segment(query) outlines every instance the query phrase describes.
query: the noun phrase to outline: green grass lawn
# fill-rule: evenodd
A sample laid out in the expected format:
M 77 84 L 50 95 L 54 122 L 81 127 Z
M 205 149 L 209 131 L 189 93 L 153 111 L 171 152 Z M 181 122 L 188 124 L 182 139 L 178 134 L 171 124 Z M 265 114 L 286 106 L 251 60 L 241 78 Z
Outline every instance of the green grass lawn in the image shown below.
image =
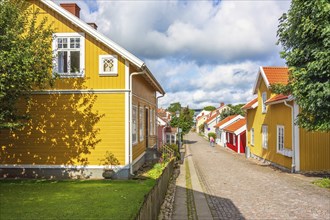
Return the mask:
M 319 179 L 313 182 L 314 184 L 320 187 L 325 188 L 329 188 L 330 190 L 330 178 L 321 178 L 323 179 Z
M 0 180 L 0 219 L 133 219 L 139 210 L 145 196 L 155 184 L 155 179 L 150 178 L 145 180 L 113 181 L 115 180 L 64 180 L 60 181 L 42 180 Z

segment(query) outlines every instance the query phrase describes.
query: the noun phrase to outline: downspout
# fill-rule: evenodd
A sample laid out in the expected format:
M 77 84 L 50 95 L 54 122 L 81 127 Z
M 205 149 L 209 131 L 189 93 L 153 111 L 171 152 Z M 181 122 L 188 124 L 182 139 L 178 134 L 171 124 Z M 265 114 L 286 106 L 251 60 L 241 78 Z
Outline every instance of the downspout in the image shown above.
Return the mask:
M 134 175 L 133 172 L 133 159 L 132 144 L 133 146 L 132 139 L 132 129 L 133 131 L 132 124 L 132 109 L 133 105 L 132 100 L 132 80 L 133 76 L 137 75 L 141 75 L 146 73 L 143 71 L 141 72 L 134 72 L 130 74 L 129 83 L 129 165 L 130 175 Z
M 295 148 L 294 144 L 295 139 L 294 126 L 294 110 L 293 106 L 289 105 L 285 99 L 284 104 L 291 109 L 292 126 L 292 158 L 291 173 L 295 173 Z
M 156 111 L 155 109 L 156 113 L 156 121 L 158 117 L 158 99 L 164 97 L 164 94 L 162 94 L 156 98 Z M 159 149 L 158 142 L 159 142 L 158 135 L 158 123 L 156 123 L 157 128 L 156 137 L 156 141 L 157 145 L 156 148 Z

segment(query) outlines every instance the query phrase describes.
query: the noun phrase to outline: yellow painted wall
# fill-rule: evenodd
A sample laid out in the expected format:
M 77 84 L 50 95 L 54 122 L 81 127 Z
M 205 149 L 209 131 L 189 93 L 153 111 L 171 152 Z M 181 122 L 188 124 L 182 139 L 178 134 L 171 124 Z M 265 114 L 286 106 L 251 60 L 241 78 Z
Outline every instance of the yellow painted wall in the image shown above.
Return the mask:
M 86 34 L 85 35 L 85 78 L 62 78 L 57 80 L 54 88 L 58 89 L 125 89 L 125 60 L 119 56 L 118 57 L 118 76 L 99 76 L 99 55 L 104 55 L 108 54 L 113 55 L 119 55 L 114 52 L 103 44 L 96 40 L 92 37 Z M 35 3 L 30 6 L 35 10 L 39 10 L 40 14 L 39 18 L 42 19 L 46 16 L 50 25 L 51 23 L 55 33 L 79 33 L 84 32 L 79 28 L 72 24 L 63 17 L 38 1 L 30 1 Z
M 287 168 L 291 168 L 291 158 L 283 155 L 277 152 L 276 146 L 277 136 L 277 125 L 282 125 L 285 127 L 284 142 L 285 148 L 292 149 L 292 136 L 291 109 L 283 104 L 278 104 L 272 105 L 267 107 L 267 112 L 262 114 L 262 93 L 267 91 L 267 99 L 268 99 L 274 96 L 267 88 L 263 80 L 261 80 L 258 90 L 258 107 L 252 110 L 248 110 L 247 136 L 248 144 L 250 149 L 251 153 L 260 157 L 278 164 Z M 262 125 L 268 125 L 268 148 L 266 149 L 262 147 Z M 254 127 L 254 146 L 251 145 L 251 138 L 250 129 Z
M 0 160 L 2 164 L 33 164 L 66 165 L 70 164 L 81 165 L 100 165 L 100 160 L 104 158 L 105 151 L 109 151 L 113 152 L 122 165 L 125 161 L 125 150 L 123 146 L 125 142 L 124 107 L 122 104 L 124 101 L 124 94 L 74 94 L 58 95 L 35 95 L 29 104 L 27 110 L 31 117 L 24 129 L 20 131 L 14 131 L 2 130 L 0 133 L 0 145 L 1 147 Z M 26 106 L 24 102 L 21 106 Z
M 330 171 L 330 133 L 328 132 L 323 133 L 319 132 L 308 132 L 304 129 L 300 128 L 299 130 L 300 134 L 299 138 L 300 146 L 300 171 Z

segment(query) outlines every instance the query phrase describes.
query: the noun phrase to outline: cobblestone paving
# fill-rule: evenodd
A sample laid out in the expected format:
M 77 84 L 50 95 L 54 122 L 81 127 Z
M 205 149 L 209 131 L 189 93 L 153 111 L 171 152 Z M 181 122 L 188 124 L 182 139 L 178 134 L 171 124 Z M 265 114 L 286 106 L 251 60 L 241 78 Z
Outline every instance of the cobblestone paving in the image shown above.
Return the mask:
M 246 159 L 243 155 L 239 155 L 230 150 L 217 146 L 213 148 L 209 146 L 207 141 L 195 133 L 190 133 L 184 137 L 189 144 L 189 148 L 192 156 L 196 171 L 202 184 L 214 219 L 330 219 L 330 190 L 317 187 L 310 182 L 315 179 L 297 174 L 289 174 L 269 167 L 258 164 L 252 159 Z

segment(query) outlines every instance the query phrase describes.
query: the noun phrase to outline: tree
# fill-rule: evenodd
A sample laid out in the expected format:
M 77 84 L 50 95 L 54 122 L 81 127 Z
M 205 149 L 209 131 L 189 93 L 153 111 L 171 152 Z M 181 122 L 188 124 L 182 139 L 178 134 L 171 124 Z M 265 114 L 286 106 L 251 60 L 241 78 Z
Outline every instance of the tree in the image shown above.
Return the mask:
M 174 113 L 177 111 L 181 112 L 179 111 L 181 111 L 181 106 L 180 102 L 175 102 L 177 103 L 171 103 L 170 105 L 167 109 L 169 112 Z
M 222 120 L 227 117 L 231 115 L 240 115 L 245 116 L 245 113 L 241 108 L 244 104 L 233 105 L 229 104 L 228 106 L 229 108 L 224 109 L 220 114 L 220 120 Z
M 207 106 L 203 108 L 203 110 L 208 111 L 213 111 L 217 109 L 213 106 Z
M 45 19 L 37 23 L 38 12 L 34 12 L 28 9 L 28 2 L 19 0 L 0 0 L 0 91 L 0 128 L 13 128 L 23 124 L 23 119 L 27 116 L 18 112 L 17 104 L 19 100 L 28 99 L 33 89 L 38 88 L 44 88 L 52 84 L 54 80 L 51 73 L 53 57 L 51 48 L 52 36 L 52 32 L 51 27 L 46 25 Z
M 292 94 L 300 107 L 301 111 L 298 117 L 298 124 L 302 127 L 308 130 L 323 131 L 330 131 L 330 36 L 330 4 L 329 0 L 308 1 L 292 0 L 290 10 L 281 16 L 279 27 L 277 34 L 279 38 L 278 43 L 283 46 L 283 50 L 280 55 L 285 59 L 290 71 L 290 78 L 288 86 L 282 90 Z
M 193 119 L 194 111 L 190 110 L 189 107 L 184 107 L 181 112 L 179 117 L 173 117 L 170 123 L 171 127 L 178 127 L 182 129 L 182 134 L 187 134 L 190 130 L 194 124 Z

